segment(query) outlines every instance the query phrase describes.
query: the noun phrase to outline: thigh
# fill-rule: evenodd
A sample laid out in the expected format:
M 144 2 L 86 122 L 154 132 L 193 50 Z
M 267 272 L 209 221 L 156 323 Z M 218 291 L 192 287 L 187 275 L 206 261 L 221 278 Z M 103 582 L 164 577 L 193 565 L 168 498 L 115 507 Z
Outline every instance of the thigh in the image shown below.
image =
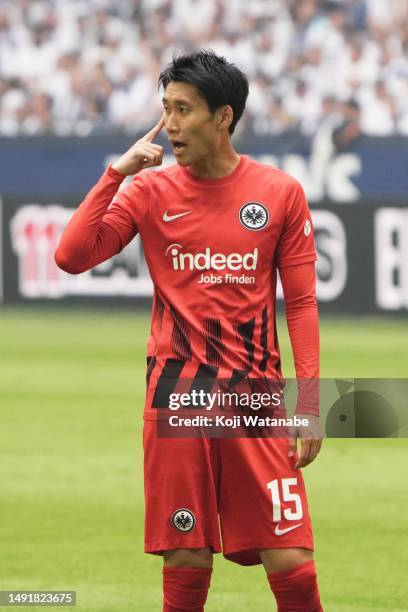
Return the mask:
M 275 438 L 219 439 L 219 448 L 221 471 L 219 506 L 221 527 L 225 556 L 241 563 L 249 564 L 260 563 L 259 549 L 288 548 L 300 548 L 313 549 L 313 538 L 303 477 L 301 471 L 294 468 L 296 457 L 288 458 L 288 440 Z
M 218 521 L 215 482 L 212 469 L 210 441 L 202 438 L 158 438 L 157 433 L 157 422 L 145 420 L 143 439 L 144 447 L 145 523 L 145 551 L 160 554 L 165 550 L 210 548 L 215 552 L 221 551 Z

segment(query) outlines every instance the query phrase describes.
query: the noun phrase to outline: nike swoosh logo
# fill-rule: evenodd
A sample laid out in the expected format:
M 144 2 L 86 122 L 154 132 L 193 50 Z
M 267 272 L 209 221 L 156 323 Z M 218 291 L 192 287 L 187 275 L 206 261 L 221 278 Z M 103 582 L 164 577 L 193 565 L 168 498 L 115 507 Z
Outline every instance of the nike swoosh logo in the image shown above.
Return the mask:
M 163 214 L 163 221 L 168 222 L 170 222 L 177 219 L 189 214 L 193 212 L 194 211 L 189 211 L 173 215 L 169 215 L 168 216 L 167 211 Z
M 280 529 L 278 523 L 276 526 L 275 531 L 275 535 L 277 536 L 281 536 L 301 526 L 304 523 L 301 523 L 284 529 Z

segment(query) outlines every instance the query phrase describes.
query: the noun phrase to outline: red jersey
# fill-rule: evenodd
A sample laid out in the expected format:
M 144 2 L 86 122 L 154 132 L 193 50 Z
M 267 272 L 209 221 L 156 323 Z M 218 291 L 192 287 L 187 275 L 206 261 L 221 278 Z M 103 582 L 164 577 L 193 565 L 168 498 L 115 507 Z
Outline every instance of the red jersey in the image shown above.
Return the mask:
M 289 443 L 286 434 L 273 440 L 258 435 L 218 440 L 186 439 L 180 430 L 168 439 L 168 411 L 170 396 L 176 390 L 209 390 L 226 381 L 229 389 L 242 379 L 268 380 L 281 376 L 279 348 L 275 324 L 276 276 L 280 269 L 286 313 L 298 379 L 317 379 L 319 364 L 313 233 L 307 204 L 301 186 L 287 174 L 242 156 L 236 169 L 223 179 L 199 180 L 184 167 L 174 166 L 160 171 L 142 171 L 121 192 L 117 192 L 124 176 L 109 167 L 76 211 L 63 234 L 55 256 L 59 266 L 70 273 L 80 273 L 115 255 L 140 231 L 155 290 L 150 338 L 148 343 L 149 375 L 145 419 L 155 419 L 164 414 L 163 423 L 146 422 L 144 429 L 146 518 L 145 551 L 156 553 L 171 549 L 211 547 L 216 553 L 221 550 L 219 530 L 221 526 L 224 556 L 244 565 L 260 563 L 259 549 L 293 546 L 314 549 L 302 475 L 294 467 L 298 456 L 288 457 Z M 270 488 L 280 480 L 296 488 L 296 508 L 285 507 L 281 518 L 279 492 Z M 298 412 L 318 413 L 318 405 L 310 393 L 301 391 Z M 179 455 L 192 470 L 174 469 Z
M 102 220 L 119 234 L 122 249 L 139 231 L 143 243 L 146 259 L 154 286 L 154 298 L 151 329 L 147 350 L 149 379 L 145 416 L 153 419 L 157 408 L 166 406 L 169 393 L 169 379 L 186 378 L 218 378 L 236 380 L 245 375 L 255 378 L 281 378 L 280 355 L 275 321 L 277 269 L 315 261 L 316 257 L 311 219 L 305 195 L 299 183 L 282 171 L 242 155 L 239 164 L 231 174 L 223 178 L 207 180 L 197 178 L 186 168 L 176 165 L 157 171 L 144 171 L 136 175 L 131 183 L 117 193 Z

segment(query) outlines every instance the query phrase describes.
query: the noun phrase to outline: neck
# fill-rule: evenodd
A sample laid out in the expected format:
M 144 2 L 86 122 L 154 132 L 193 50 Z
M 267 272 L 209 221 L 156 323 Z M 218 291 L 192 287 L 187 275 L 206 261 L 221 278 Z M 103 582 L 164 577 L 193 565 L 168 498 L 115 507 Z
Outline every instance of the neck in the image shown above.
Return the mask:
M 188 167 L 192 174 L 201 179 L 213 179 L 222 178 L 232 173 L 240 162 L 240 157 L 234 149 L 229 141 L 210 154 Z

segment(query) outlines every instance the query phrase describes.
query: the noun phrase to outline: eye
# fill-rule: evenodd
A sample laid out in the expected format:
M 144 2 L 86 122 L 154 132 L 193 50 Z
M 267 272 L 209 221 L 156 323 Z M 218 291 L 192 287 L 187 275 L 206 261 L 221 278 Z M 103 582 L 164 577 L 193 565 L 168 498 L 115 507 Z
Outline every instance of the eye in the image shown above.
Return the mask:
M 183 114 L 189 111 L 188 110 L 186 107 L 185 107 L 180 107 L 179 111 L 181 111 L 179 112 Z

